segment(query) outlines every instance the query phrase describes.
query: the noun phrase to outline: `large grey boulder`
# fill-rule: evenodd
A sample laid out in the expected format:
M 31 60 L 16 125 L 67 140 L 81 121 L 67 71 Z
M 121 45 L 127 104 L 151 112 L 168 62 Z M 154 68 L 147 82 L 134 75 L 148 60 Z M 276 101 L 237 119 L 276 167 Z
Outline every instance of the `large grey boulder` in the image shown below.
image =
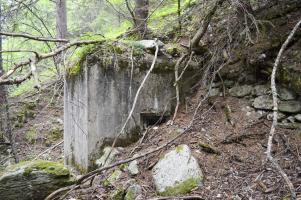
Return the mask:
M 253 89 L 252 86 L 247 85 L 244 85 L 240 86 L 236 86 L 230 89 L 229 92 L 231 96 L 238 97 L 240 98 L 245 96 L 250 95 Z
M 27 162 L 11 166 L 6 171 L 1 174 L 0 181 L 0 199 L 11 200 L 39 200 L 43 199 L 51 193 L 56 190 L 62 187 L 69 185 L 73 183 L 74 179 L 70 174 L 69 170 L 59 163 L 47 161 L 39 160 L 37 161 Z
M 161 195 L 170 196 L 189 193 L 193 188 L 198 187 L 201 182 L 203 178 L 203 174 L 201 169 L 196 159 L 192 154 L 190 148 L 186 145 L 179 145 L 173 150 L 168 153 L 161 159 L 159 161 L 153 168 L 152 173 L 155 185 L 157 190 Z
M 252 104 L 254 108 L 264 110 L 272 110 L 273 108 L 273 102 L 272 97 L 271 97 L 267 95 L 262 95 L 264 96 L 260 96 L 254 99 L 253 104 Z
M 297 113 L 301 112 L 301 102 L 299 101 L 282 101 L 284 102 L 280 102 L 278 107 L 279 111 L 286 113 Z

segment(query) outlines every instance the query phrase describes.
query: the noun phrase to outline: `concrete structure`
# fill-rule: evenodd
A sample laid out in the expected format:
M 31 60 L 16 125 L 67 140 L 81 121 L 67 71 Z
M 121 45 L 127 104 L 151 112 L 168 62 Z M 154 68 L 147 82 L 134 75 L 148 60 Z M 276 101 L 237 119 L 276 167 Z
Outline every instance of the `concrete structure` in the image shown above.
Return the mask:
M 125 121 L 132 106 L 133 100 L 139 86 L 147 71 L 150 66 L 150 62 L 146 62 L 138 67 L 134 67 L 131 80 L 131 67 L 121 67 L 117 69 L 111 64 L 105 67 L 102 61 L 87 61 L 85 66 L 77 76 L 67 76 L 65 84 L 64 115 L 64 139 L 65 163 L 76 167 L 80 171 L 85 172 L 95 167 L 95 159 L 99 158 L 101 150 L 105 145 L 110 145 L 120 130 Z M 167 67 L 161 69 L 165 64 L 158 59 L 158 64 L 153 73 L 151 73 L 141 92 L 132 118 L 126 128 L 126 133 L 119 138 L 117 146 L 124 146 L 138 140 L 140 131 L 144 125 L 154 124 L 164 112 L 168 117 L 173 110 L 175 103 L 174 71 Z

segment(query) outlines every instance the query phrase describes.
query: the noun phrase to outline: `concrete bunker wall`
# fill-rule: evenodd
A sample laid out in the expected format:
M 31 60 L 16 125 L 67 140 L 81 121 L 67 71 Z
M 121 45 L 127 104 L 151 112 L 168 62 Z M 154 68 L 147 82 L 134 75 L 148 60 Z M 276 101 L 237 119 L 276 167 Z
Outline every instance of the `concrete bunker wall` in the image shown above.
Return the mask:
M 103 64 L 98 63 L 84 67 L 79 75 L 66 77 L 65 85 L 64 114 L 64 146 L 65 164 L 73 166 L 83 172 L 93 169 L 95 159 L 97 159 L 103 146 L 111 144 L 114 139 L 118 134 L 130 111 L 136 92 L 146 73 L 147 69 L 134 68 L 132 76 L 131 73 L 131 68 L 121 68 L 117 70 L 112 66 L 102 66 Z M 144 86 L 141 92 L 132 117 L 126 128 L 126 133 L 122 135 L 118 142 L 118 146 L 123 146 L 133 142 L 139 138 L 138 133 L 143 127 L 143 123 L 150 124 L 153 115 L 157 116 L 163 114 L 170 115 L 173 110 L 175 102 L 174 75 L 174 71 L 164 72 L 155 72 L 151 73 Z M 149 122 L 142 122 L 149 119 Z

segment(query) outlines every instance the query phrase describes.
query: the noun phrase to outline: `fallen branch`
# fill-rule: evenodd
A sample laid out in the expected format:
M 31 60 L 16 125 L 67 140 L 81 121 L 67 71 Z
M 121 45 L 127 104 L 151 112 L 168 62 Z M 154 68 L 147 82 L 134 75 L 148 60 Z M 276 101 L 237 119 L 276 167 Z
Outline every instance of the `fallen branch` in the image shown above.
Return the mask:
M 53 150 L 53 149 L 62 144 L 63 144 L 64 141 L 63 140 L 58 143 L 47 149 L 41 153 L 36 156 L 33 160 L 36 160 L 41 156 L 49 151 Z
M 12 37 L 19 37 L 28 39 L 33 40 L 47 42 L 56 42 L 65 43 L 69 42 L 69 40 L 63 39 L 48 38 L 36 36 L 28 34 L 16 33 L 4 32 L 0 32 L 0 35 Z
M 160 197 L 148 199 L 149 200 L 204 200 L 206 199 L 199 196 L 184 196 L 182 197 Z
M 128 163 L 134 160 L 136 160 L 142 158 L 159 151 L 169 145 L 189 131 L 191 127 L 187 127 L 187 128 L 183 130 L 183 131 L 173 138 L 164 144 L 152 150 L 137 156 L 120 161 L 104 167 L 102 167 L 93 171 L 92 171 L 78 179 L 75 184 L 67 187 L 61 188 L 59 190 L 55 191 L 48 196 L 45 200 L 52 200 L 56 195 L 57 194 L 62 192 L 63 191 L 72 190 L 79 185 L 93 178 L 98 174 L 99 174 L 104 171 L 115 167 L 124 164 Z
M 272 144 L 273 138 L 275 134 L 275 129 L 277 125 L 278 111 L 278 103 L 276 83 L 275 78 L 276 80 L 276 73 L 283 53 L 287 47 L 301 24 L 301 19 L 295 26 L 291 32 L 282 46 L 278 54 L 274 64 L 272 73 L 271 78 L 271 87 L 273 99 L 273 122 L 270 131 L 268 141 L 267 152 L 267 158 L 278 171 L 286 183 L 289 188 L 291 194 L 291 198 L 292 200 L 296 200 L 296 193 L 293 185 L 286 174 L 271 154 L 272 148 Z

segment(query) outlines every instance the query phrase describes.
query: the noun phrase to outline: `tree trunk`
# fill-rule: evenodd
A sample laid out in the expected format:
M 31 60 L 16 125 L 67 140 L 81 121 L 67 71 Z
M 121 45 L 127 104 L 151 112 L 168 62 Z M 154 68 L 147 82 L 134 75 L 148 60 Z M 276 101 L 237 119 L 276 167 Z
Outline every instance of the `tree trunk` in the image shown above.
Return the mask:
M 67 15 L 66 4 L 66 0 L 56 0 L 56 33 L 57 31 L 56 37 L 62 39 L 68 38 L 67 37 L 68 32 L 67 29 Z
M 0 134 L 0 139 L 3 139 L 4 127 L 3 121 L 4 117 L 5 110 L 5 106 L 4 104 L 6 95 L 5 86 L 0 86 Z M 0 54 L 0 76 L 2 76 L 4 72 L 3 67 L 3 63 L 2 54 Z M 2 5 L 0 5 L 0 31 L 2 31 Z M 0 51 L 2 51 L 2 37 L 0 34 Z
M 62 39 L 66 39 L 68 34 L 67 25 L 67 15 L 66 4 L 66 0 L 56 0 L 56 37 Z M 63 56 L 64 52 L 61 53 L 55 57 L 55 63 L 58 74 L 60 77 L 60 65 L 63 64 Z M 58 45 L 61 46 L 61 44 Z
M 146 34 L 147 28 L 147 19 L 149 11 L 148 12 L 149 6 L 149 1 L 147 0 L 135 0 L 135 6 L 136 4 L 135 11 L 135 16 L 136 26 L 135 28 L 136 30 L 140 35 L 142 37 Z

